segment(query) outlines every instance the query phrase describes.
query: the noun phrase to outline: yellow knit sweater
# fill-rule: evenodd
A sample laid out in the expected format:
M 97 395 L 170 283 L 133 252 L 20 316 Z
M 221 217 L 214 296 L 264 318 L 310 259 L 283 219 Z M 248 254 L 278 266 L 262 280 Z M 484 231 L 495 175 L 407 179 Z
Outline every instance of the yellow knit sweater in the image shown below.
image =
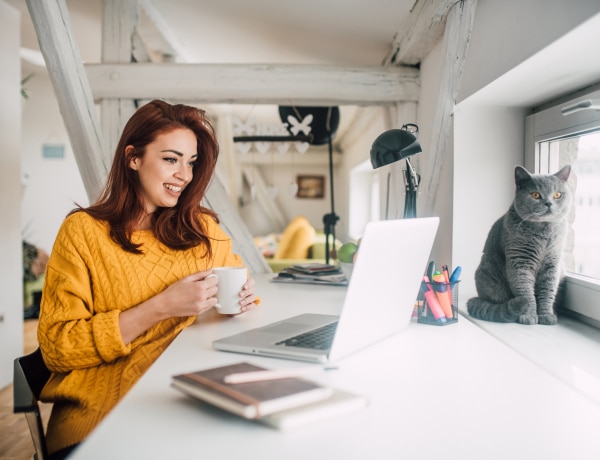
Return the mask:
M 158 241 L 151 231 L 138 231 L 133 234 L 134 243 L 143 243 L 141 255 L 126 252 L 110 238 L 108 224 L 94 219 L 84 212 L 78 212 L 68 217 L 60 228 L 48 264 L 42 299 L 38 338 L 44 359 L 52 374 L 42 393 L 42 400 L 54 403 L 47 431 L 48 450 L 52 452 L 82 441 L 118 402 L 174 339 L 182 329 L 194 322 L 195 317 L 172 318 L 161 322 L 148 330 L 129 345 L 122 343 L 119 327 L 119 313 L 141 303 L 167 288 L 171 284 L 187 275 L 213 267 L 243 265 L 240 257 L 231 253 L 231 240 L 210 217 L 205 218 L 207 234 L 211 238 L 213 255 L 211 260 L 203 257 L 204 248 L 200 247 L 184 250 L 172 250 Z

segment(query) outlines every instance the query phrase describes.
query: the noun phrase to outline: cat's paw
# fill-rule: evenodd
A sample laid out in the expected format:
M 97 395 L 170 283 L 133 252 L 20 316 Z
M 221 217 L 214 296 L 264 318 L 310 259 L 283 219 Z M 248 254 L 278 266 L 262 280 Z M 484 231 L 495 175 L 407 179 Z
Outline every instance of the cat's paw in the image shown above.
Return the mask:
M 556 325 L 558 321 L 557 320 L 557 316 L 554 314 L 544 314 L 538 316 L 538 324 L 547 325 Z
M 523 314 L 525 315 L 520 315 L 518 322 L 525 325 L 534 325 L 538 323 L 538 316 L 535 314 Z
M 529 308 L 529 303 L 527 298 L 522 296 L 518 296 L 520 297 L 515 297 L 509 300 L 508 305 L 508 311 L 514 320 L 519 318 L 522 316 L 526 315 Z

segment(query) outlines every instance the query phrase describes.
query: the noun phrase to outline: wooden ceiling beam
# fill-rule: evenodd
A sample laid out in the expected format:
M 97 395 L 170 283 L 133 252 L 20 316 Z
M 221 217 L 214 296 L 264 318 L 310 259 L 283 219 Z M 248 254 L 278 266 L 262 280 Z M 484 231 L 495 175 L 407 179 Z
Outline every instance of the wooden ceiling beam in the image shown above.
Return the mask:
M 453 6 L 458 3 L 463 3 L 464 0 L 416 0 L 411 12 L 401 25 L 394 37 L 390 53 L 384 60 L 384 66 L 395 65 L 417 66 L 425 58 L 444 35 L 446 19 Z
M 86 64 L 86 71 L 94 99 L 115 98 L 151 99 L 155 98 L 207 103 L 303 105 L 381 105 L 394 103 L 398 101 L 418 101 L 420 92 L 419 71 L 413 68 L 396 67 L 350 68 L 327 66 L 288 64 L 182 64 L 164 63 L 160 64 L 144 63 L 122 64 L 121 63 Z

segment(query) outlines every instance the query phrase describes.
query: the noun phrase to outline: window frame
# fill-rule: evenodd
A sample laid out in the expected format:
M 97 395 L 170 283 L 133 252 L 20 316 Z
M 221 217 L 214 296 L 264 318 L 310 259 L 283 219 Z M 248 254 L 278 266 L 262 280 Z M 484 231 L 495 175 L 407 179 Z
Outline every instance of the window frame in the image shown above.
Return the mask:
M 540 143 L 570 136 L 580 135 L 593 130 L 600 130 L 600 110 L 582 110 L 566 115 L 562 114 L 561 109 L 587 99 L 600 99 L 600 85 L 575 93 L 552 102 L 536 110 L 525 119 L 525 164 L 528 169 L 537 172 L 548 172 L 558 169 L 558 166 L 541 158 Z M 563 312 L 571 315 L 584 322 L 600 328 L 600 280 L 568 272 L 565 276 L 565 297 L 563 307 Z

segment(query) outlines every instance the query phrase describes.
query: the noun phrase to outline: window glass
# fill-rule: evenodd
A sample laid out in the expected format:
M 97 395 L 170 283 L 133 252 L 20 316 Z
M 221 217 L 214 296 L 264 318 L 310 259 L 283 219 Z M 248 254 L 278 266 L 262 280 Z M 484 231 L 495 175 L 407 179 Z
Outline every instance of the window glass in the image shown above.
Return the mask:
M 588 89 L 550 103 L 544 108 L 536 109 L 526 117 L 525 130 L 525 164 L 530 170 L 542 173 L 554 173 L 566 164 L 572 164 L 572 172 L 569 180 L 574 193 L 574 198 L 570 221 L 570 230 L 563 259 L 566 271 L 564 297 L 561 308 L 585 322 L 600 328 L 600 108 L 600 83 Z
M 570 183 L 574 191 L 571 218 L 571 230 L 566 248 L 565 261 L 565 268 L 570 272 L 600 280 L 600 212 L 600 129 L 575 136 L 569 136 L 539 143 L 539 149 L 538 168 L 540 172 L 554 172 L 567 164 L 572 164 Z

